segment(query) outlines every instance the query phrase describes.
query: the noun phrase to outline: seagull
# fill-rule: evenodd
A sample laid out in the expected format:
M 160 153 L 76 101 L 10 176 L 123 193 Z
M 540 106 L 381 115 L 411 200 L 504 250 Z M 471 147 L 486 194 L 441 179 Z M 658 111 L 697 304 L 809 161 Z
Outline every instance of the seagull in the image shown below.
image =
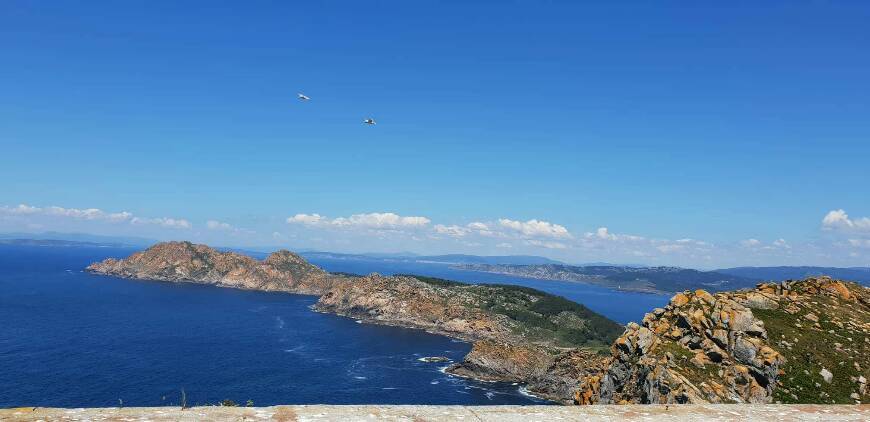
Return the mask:
M 371 125 L 375 125 L 376 123 L 373 118 L 368 118 L 364 120 L 363 123 Z
M 298 99 L 302 101 L 306 101 L 310 100 L 310 97 L 307 96 L 302 93 L 298 93 Z

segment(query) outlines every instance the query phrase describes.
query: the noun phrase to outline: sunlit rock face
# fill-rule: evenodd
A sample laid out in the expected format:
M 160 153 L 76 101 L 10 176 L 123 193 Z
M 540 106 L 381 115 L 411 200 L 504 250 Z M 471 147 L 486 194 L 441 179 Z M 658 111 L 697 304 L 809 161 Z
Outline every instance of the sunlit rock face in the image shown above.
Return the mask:
M 783 402 L 822 403 L 850 403 L 866 401 L 866 380 L 870 366 L 870 292 L 862 286 L 825 277 L 795 281 L 759 284 L 756 289 L 712 294 L 702 290 L 676 294 L 667 306 L 647 314 L 640 325 L 632 323 L 614 343 L 606 371 L 583 378 L 576 395 L 578 403 L 760 403 Z

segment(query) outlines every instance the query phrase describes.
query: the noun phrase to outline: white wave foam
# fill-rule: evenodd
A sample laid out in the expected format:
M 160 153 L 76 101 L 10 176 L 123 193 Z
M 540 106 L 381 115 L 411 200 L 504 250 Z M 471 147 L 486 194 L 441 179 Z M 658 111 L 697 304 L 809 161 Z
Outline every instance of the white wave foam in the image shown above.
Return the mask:
M 530 392 L 529 391 L 525 386 L 520 386 L 517 391 L 522 395 L 528 397 L 536 399 L 543 400 L 542 398 L 535 395 Z

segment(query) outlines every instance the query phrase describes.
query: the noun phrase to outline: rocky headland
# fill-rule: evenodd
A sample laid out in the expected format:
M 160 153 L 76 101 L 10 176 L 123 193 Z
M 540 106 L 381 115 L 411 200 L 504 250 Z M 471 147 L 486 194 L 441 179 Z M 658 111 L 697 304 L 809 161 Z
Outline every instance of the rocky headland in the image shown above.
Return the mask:
M 164 242 L 155 245 L 143 251 L 134 253 L 127 258 L 119 259 L 110 258 L 90 265 L 86 270 L 93 273 L 127 278 L 174 282 L 185 282 L 214 285 L 234 288 L 318 295 L 345 281 L 348 277 L 328 273 L 309 263 L 297 254 L 284 250 L 272 253 L 266 259 L 261 261 L 240 253 L 219 251 L 205 245 L 193 244 L 189 242 Z
M 676 294 L 667 306 L 646 314 L 641 324 L 631 323 L 611 348 L 611 356 L 603 372 L 586 376 L 576 397 L 578 403 L 825 403 L 854 404 L 868 400 L 867 380 L 870 375 L 870 289 L 854 283 L 819 277 L 802 280 L 760 284 L 754 289 L 713 294 L 700 290 Z
M 132 278 L 212 284 L 217 286 L 320 295 L 313 310 L 346 316 L 372 323 L 415 328 L 473 342 L 473 348 L 463 360 L 447 368 L 452 374 L 486 380 L 524 383 L 532 394 L 563 403 L 594 404 L 749 403 L 860 403 L 868 401 L 867 380 L 870 376 L 870 289 L 857 284 L 819 276 L 803 280 L 758 284 L 755 288 L 718 293 L 696 290 L 675 294 L 668 305 L 648 313 L 641 322 L 623 327 L 572 301 L 525 287 L 501 285 L 473 285 L 420 276 L 347 275 L 329 274 L 290 252 L 278 251 L 263 261 L 186 242 L 168 242 L 119 260 L 111 259 L 87 267 L 94 273 Z
M 457 375 L 486 380 L 525 383 L 533 394 L 564 403 L 572 403 L 580 381 L 587 373 L 585 368 L 593 368 L 605 357 L 600 353 L 623 331 L 623 327 L 577 303 L 530 288 L 504 285 L 473 285 L 420 276 L 385 276 L 377 274 L 358 276 L 328 273 L 288 251 L 275 252 L 262 261 L 235 252 L 221 252 L 207 246 L 183 242 L 165 242 L 123 259 L 110 259 L 90 265 L 87 270 L 93 273 L 128 278 L 207 284 L 225 287 L 319 295 L 313 310 L 341 315 L 372 323 L 420 329 L 472 342 L 474 348 L 463 361 L 450 366 L 448 371 Z M 572 364 L 587 359 L 590 364 Z

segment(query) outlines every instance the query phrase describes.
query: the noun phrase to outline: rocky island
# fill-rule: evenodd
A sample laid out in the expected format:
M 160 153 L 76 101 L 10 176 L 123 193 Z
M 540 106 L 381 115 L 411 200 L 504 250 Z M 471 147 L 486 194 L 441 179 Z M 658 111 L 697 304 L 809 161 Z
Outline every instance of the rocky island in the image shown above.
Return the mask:
M 421 329 L 474 343 L 467 357 L 447 369 L 453 374 L 481 379 L 525 383 L 531 393 L 566 404 L 777 403 L 862 403 L 868 399 L 867 380 L 870 376 L 870 289 L 854 283 L 820 277 L 776 283 L 761 283 L 753 288 L 712 294 L 700 289 L 677 293 L 667 306 L 648 313 L 640 324 L 630 323 L 626 328 L 569 300 L 524 287 L 499 285 L 474 285 L 420 276 L 347 275 L 327 273 L 287 250 L 274 253 L 263 261 L 186 242 L 161 243 L 122 260 L 110 259 L 87 267 L 91 272 L 122 277 L 208 284 L 227 287 L 319 295 L 313 309 L 375 323 Z

